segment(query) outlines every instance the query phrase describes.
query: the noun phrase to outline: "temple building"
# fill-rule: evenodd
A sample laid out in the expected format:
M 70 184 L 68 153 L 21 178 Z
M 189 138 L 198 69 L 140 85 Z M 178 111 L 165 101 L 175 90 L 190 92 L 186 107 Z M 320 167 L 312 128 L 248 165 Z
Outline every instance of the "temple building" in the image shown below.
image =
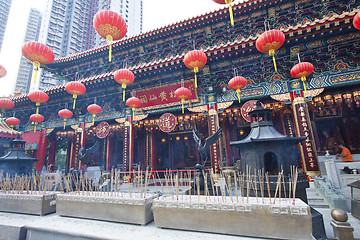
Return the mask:
M 299 164 L 310 177 L 320 174 L 318 156 L 324 155 L 326 150 L 336 154 L 338 142 L 344 143 L 352 153 L 360 153 L 360 129 L 352 127 L 359 125 L 360 101 L 360 31 L 354 28 L 352 21 L 358 10 L 359 1 L 327 0 L 267 1 L 250 0 L 233 4 L 234 26 L 231 25 L 227 7 L 115 42 L 112 46 L 113 61 L 108 62 L 108 46 L 106 45 L 56 59 L 50 64 L 42 67 L 55 77 L 68 82 L 78 80 L 86 86 L 86 93 L 77 97 L 75 110 L 72 109 L 73 96 L 66 92 L 64 83 L 44 90 L 49 96 L 49 101 L 40 105 L 39 110 L 46 120 L 35 127 L 28 117 L 35 112 L 35 105 L 26 94 L 11 98 L 16 103 L 13 110 L 21 121 L 22 138 L 27 141 L 27 149 L 39 160 L 35 166 L 40 171 L 44 164 L 57 167 L 62 153 L 66 169 L 78 168 L 85 163 L 89 166 L 101 166 L 106 170 L 116 167 L 131 171 L 134 165 L 140 165 L 141 169 L 148 167 L 156 170 L 193 168 L 200 159 L 193 137 L 192 129 L 198 130 L 204 139 L 213 134 L 220 126 L 223 130 L 219 141 L 210 147 L 211 159 L 207 164 L 218 175 L 224 166 L 234 166 L 241 160 L 238 148 L 230 146 L 230 142 L 244 139 L 250 131 L 250 120 L 248 112 L 254 109 L 256 100 L 262 101 L 265 108 L 272 110 L 271 116 L 275 129 L 284 135 L 295 137 L 307 137 L 299 146 L 300 151 Z M 285 42 L 275 53 L 277 72 L 274 68 L 272 57 L 257 50 L 255 40 L 268 29 L 276 29 L 285 33 Z M 141 100 L 142 106 L 134 110 L 128 107 L 123 100 L 123 88 L 114 79 L 114 71 L 127 67 L 135 76 L 135 81 L 126 87 L 126 99 L 135 96 Z M 195 49 L 203 51 L 207 57 L 207 64 L 197 72 L 197 87 L 195 87 L 194 72 L 186 67 L 183 61 L 185 54 Z M 314 72 L 306 78 L 305 89 L 301 80 L 293 78 L 289 70 L 300 61 L 313 63 Z M 248 84 L 241 91 L 239 100 L 236 92 L 229 88 L 228 83 L 234 76 L 244 76 Z M 183 115 L 181 102 L 174 94 L 182 85 L 191 91 L 191 95 L 185 102 Z M 102 112 L 96 115 L 94 125 L 92 123 L 93 115 L 87 112 L 87 107 L 94 103 L 102 107 Z M 65 123 L 57 114 L 63 107 L 73 111 L 74 115 Z M 88 149 L 96 145 L 99 151 L 92 151 L 79 161 L 81 148 Z

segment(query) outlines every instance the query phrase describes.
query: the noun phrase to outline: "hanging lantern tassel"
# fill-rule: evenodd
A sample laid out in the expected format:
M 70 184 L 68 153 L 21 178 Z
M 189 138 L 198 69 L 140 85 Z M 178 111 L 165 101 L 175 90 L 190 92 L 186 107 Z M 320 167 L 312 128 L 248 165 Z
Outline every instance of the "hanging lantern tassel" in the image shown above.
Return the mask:
M 13 129 L 14 125 L 10 125 L 11 129 L 11 136 L 13 133 Z
M 1 114 L 1 118 L 4 123 L 4 117 L 3 116 L 5 111 L 6 110 L 2 109 Z
M 106 38 L 106 39 L 109 44 L 109 62 L 111 62 L 112 56 L 112 45 L 113 37 L 111 35 L 107 35 Z
M 230 3 L 233 1 L 231 0 L 225 0 L 226 4 L 229 4 L 229 11 L 231 24 L 233 27 L 234 25 L 233 12 L 232 7 Z
M 73 109 L 75 109 L 76 102 L 77 96 L 75 93 L 73 96 L 74 101 L 73 102 Z
M 236 90 L 237 94 L 239 103 L 241 102 L 240 99 L 240 91 L 242 90 L 238 89 Z
M 134 120 L 134 116 L 135 108 L 132 108 L 133 122 Z
M 92 127 L 94 124 L 94 122 L 96 114 L 92 114 L 93 118 L 92 123 Z
M 40 62 L 36 61 L 33 62 L 34 69 L 35 73 L 34 71 L 34 84 L 36 81 L 38 68 L 40 67 Z
M 66 126 L 66 121 L 68 120 L 64 119 L 64 123 L 63 127 L 64 131 Z
M 35 121 L 34 132 L 36 132 L 37 121 L 36 123 Z
M 123 100 L 125 103 L 125 90 L 127 85 L 124 83 L 122 84 L 123 92 Z
M 198 67 L 194 67 L 195 79 L 195 88 L 197 88 L 197 77 L 196 73 L 200 72 L 199 71 L 199 68 Z
M 305 94 L 307 94 L 306 81 L 306 77 L 304 76 L 302 77 L 301 78 L 301 79 L 303 83 L 304 90 Z
M 184 105 L 185 99 L 183 98 L 181 99 L 182 107 L 182 114 L 184 114 Z
M 38 102 L 36 102 L 36 115 L 38 115 L 40 103 Z
M 277 69 L 275 57 L 275 50 L 274 49 L 270 49 L 269 51 L 269 55 L 272 56 L 273 60 L 274 67 L 276 72 L 277 72 Z

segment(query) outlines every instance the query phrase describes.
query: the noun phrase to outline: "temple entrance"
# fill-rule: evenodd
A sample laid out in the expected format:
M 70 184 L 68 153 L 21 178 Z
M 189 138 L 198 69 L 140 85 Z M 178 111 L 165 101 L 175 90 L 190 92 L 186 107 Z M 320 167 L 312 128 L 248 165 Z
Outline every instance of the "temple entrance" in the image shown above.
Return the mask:
M 155 148 L 156 156 L 155 161 L 156 159 L 157 168 L 160 170 L 173 169 L 171 170 L 180 169 L 193 168 L 197 162 L 196 147 L 193 141 L 192 132 L 182 132 L 174 134 L 162 133 L 156 135 L 155 142 L 156 150 Z
M 277 175 L 279 171 L 278 162 L 278 160 L 276 154 L 272 152 L 266 152 L 264 155 L 264 162 L 265 172 L 268 172 L 270 176 L 271 175 Z

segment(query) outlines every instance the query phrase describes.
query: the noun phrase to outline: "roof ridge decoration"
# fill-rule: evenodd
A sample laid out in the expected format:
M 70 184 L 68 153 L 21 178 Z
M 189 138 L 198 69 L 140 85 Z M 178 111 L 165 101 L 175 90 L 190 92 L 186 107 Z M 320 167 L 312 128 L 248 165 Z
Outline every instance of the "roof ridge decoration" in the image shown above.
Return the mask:
M 332 22 L 338 19 L 343 19 L 348 16 L 349 17 L 353 17 L 356 13 L 360 11 L 359 9 L 354 9 L 350 12 L 344 12 L 340 14 L 333 13 L 331 17 L 326 16 L 321 19 L 315 19 L 314 21 L 303 24 L 298 24 L 294 26 L 289 26 L 285 29 L 283 27 L 279 29 L 286 35 L 289 34 L 293 31 L 303 29 L 309 26 L 311 27 L 315 27 L 319 24 L 323 25 L 328 22 Z M 167 57 L 156 62 L 143 63 L 127 68 L 131 71 L 140 71 L 146 68 L 150 68 L 154 66 L 172 62 L 181 61 L 185 55 L 185 53 L 179 54 L 170 58 Z M 214 45 L 203 50 L 208 56 L 212 53 L 220 50 L 229 46 L 238 46 L 250 42 L 255 41 L 260 34 L 258 33 L 256 37 L 250 36 L 244 39 L 236 39 L 232 42 L 228 42 L 223 45 L 219 46 Z M 85 83 L 91 82 L 92 80 L 96 80 L 106 78 L 113 74 L 113 69 L 112 71 L 95 75 L 90 76 L 85 78 L 79 79 L 80 82 Z M 53 87 L 48 88 L 43 90 L 44 92 L 49 93 L 56 90 L 60 90 L 65 88 L 65 84 L 61 84 Z M 29 94 L 25 94 L 10 98 L 11 100 L 16 101 L 25 98 Z M 103 75 L 103 78 L 99 77 Z M 125 41 L 124 39 L 120 41 Z

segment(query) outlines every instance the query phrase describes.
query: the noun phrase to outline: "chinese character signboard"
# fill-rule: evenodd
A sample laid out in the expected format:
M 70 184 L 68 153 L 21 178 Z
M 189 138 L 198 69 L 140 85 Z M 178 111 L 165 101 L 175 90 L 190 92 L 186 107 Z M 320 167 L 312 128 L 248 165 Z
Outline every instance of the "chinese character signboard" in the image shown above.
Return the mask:
M 179 88 L 181 87 L 181 83 L 173 83 L 175 84 L 164 85 L 166 86 L 157 87 L 149 89 L 141 90 L 136 91 L 136 97 L 137 97 L 141 100 L 142 106 L 140 106 L 144 109 L 155 106 L 171 104 L 175 105 L 177 104 L 181 104 L 180 100 L 175 96 L 175 91 Z M 197 99 L 197 95 L 195 90 L 194 83 L 193 81 L 188 81 L 183 83 L 183 85 L 190 90 L 192 95 L 186 100 L 192 100 Z
M 304 97 L 295 97 L 292 104 L 293 108 L 294 119 L 296 128 L 296 134 L 298 137 L 305 136 L 308 138 L 299 144 L 300 150 L 302 157 L 304 169 L 311 181 L 315 175 L 320 175 L 320 171 L 318 161 L 317 154 L 314 142 L 314 138 L 310 121 L 309 113 L 305 101 Z
M 167 133 L 173 131 L 176 125 L 176 118 L 173 114 L 169 113 L 165 113 L 159 118 L 158 125 L 160 129 L 161 130 Z
M 98 124 L 95 131 L 96 131 L 96 136 L 101 139 L 102 139 L 108 136 L 110 128 L 108 123 L 106 122 L 102 122 Z

